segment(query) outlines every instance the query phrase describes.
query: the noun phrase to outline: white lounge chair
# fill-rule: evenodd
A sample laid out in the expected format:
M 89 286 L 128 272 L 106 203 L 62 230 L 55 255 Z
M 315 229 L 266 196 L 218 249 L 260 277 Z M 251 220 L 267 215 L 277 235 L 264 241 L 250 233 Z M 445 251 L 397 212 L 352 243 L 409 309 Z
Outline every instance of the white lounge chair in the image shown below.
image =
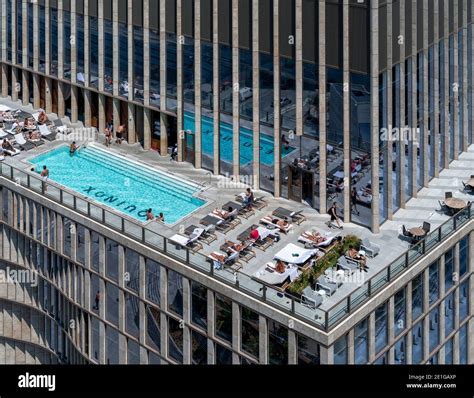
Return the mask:
M 277 260 L 279 260 L 289 264 L 302 265 L 304 264 L 313 257 L 317 255 L 319 249 L 305 249 L 292 243 L 290 243 L 277 253 L 274 257 Z
M 35 145 L 27 141 L 26 140 L 22 133 L 21 133 L 14 135 L 15 142 L 19 145 L 21 149 L 25 150 L 29 150 L 35 147 Z
M 311 240 L 312 231 L 307 231 L 305 232 L 299 236 L 298 241 L 306 244 L 310 244 L 314 246 L 312 247 L 319 248 L 325 248 L 330 246 L 339 236 L 339 234 L 333 235 L 328 234 L 326 235 L 321 235 L 326 239 L 320 243 L 316 243 L 312 238 Z
M 196 246 L 200 246 L 201 249 L 203 247 L 202 246 L 198 241 L 201 236 L 204 232 L 204 229 L 200 228 L 196 228 L 192 234 L 188 236 L 184 236 L 179 234 L 175 234 L 175 235 L 169 238 L 172 242 L 176 243 L 181 246 L 186 247 L 192 248 L 196 248 Z
M 235 251 L 229 255 L 220 252 L 214 251 L 208 256 L 212 261 L 214 268 L 218 270 L 222 268 L 223 265 L 231 264 L 236 262 L 239 258 L 239 252 Z M 217 257 L 221 257 L 223 256 L 224 257 L 224 261 L 222 264 L 222 261 Z
M 280 226 L 272 221 L 277 218 L 270 215 L 263 217 L 260 221 L 261 223 L 266 225 L 271 226 L 275 229 L 279 229 L 280 231 L 284 233 L 288 233 L 293 227 L 293 224 L 289 224 L 285 227 Z
M 53 141 L 55 138 L 55 133 L 54 133 L 50 130 L 49 129 L 47 125 L 39 125 L 38 127 L 42 137 L 43 138 L 49 141 Z

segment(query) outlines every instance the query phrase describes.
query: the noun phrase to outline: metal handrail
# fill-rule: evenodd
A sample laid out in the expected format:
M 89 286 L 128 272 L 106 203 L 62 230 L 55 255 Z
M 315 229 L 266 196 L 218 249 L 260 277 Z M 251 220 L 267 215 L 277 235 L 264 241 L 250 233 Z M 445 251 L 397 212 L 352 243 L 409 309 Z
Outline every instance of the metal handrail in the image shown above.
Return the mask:
M 389 283 L 403 271 L 408 269 L 430 250 L 469 221 L 473 215 L 471 208 L 473 204 L 462 210 L 427 235 L 425 239 L 414 245 L 367 281 L 354 292 L 343 298 L 328 310 L 314 309 L 310 316 L 306 316 L 303 311 L 297 311 L 298 305 L 302 309 L 308 310 L 308 306 L 299 298 L 285 292 L 284 299 L 279 302 L 271 297 L 281 297 L 283 292 L 261 282 L 255 277 L 240 273 L 239 279 L 234 277 L 234 272 L 227 269 L 219 271 L 214 269 L 205 254 L 193 252 L 186 248 L 171 250 L 175 245 L 164 236 L 146 228 L 137 221 L 112 209 L 108 210 L 97 204 L 92 200 L 49 181 L 45 181 L 40 177 L 5 163 L 0 163 L 0 176 L 8 179 L 35 192 L 40 193 L 54 200 L 49 187 L 59 190 L 59 200 L 62 205 L 89 217 L 126 236 L 142 244 L 146 244 L 157 251 L 180 261 L 234 288 L 244 291 L 252 296 L 280 309 L 294 317 L 313 324 L 320 329 L 328 330 L 367 301 L 383 287 Z M 106 214 L 111 214 L 120 218 L 119 227 L 107 222 Z M 130 224 L 139 229 L 139 234 L 128 233 L 126 226 Z M 95 217 L 91 217 L 91 210 L 95 206 L 100 212 L 100 220 Z M 72 206 L 64 201 L 64 192 L 73 197 Z M 246 279 L 258 287 L 252 290 L 241 282 Z M 427 249 L 426 242 L 433 237 L 436 244 Z M 78 208 L 78 202 L 86 202 L 86 210 Z M 14 175 L 25 176 L 26 186 L 21 184 L 21 179 Z M 158 244 L 153 243 L 152 239 L 147 239 L 147 236 L 158 238 Z M 38 181 L 42 188 L 38 189 L 31 182 Z M 177 251 L 185 251 L 185 255 L 178 255 Z M 357 294 L 362 288 L 363 294 Z M 201 262 L 193 261 L 200 258 Z M 444 235 L 443 230 L 448 230 Z M 285 302 L 290 298 L 290 303 Z M 411 252 L 416 256 L 410 256 Z

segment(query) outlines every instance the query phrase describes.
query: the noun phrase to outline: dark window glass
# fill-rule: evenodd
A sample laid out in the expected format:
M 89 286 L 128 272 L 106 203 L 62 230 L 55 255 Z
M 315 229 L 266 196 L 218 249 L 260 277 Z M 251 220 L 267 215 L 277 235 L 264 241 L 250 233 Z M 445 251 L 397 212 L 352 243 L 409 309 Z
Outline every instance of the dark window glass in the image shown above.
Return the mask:
M 259 354 L 259 315 L 253 311 L 245 307 L 242 307 L 241 312 L 241 328 L 242 332 L 241 341 L 242 350 L 257 358 L 258 358 Z

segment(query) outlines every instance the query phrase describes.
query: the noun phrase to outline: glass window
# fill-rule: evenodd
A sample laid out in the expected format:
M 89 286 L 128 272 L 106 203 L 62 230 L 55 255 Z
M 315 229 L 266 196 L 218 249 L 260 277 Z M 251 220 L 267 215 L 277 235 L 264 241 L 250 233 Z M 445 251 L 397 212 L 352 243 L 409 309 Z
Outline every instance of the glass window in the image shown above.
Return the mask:
M 144 68 L 143 61 L 143 29 L 138 26 L 133 26 L 133 39 L 134 45 L 133 49 L 134 53 L 134 82 L 133 80 L 134 87 L 134 99 L 138 101 L 143 102 L 144 92 L 143 69 Z
M 216 294 L 215 299 L 215 315 L 216 319 L 215 330 L 216 336 L 221 338 L 229 342 L 232 342 L 232 301 L 226 297 Z
M 192 364 L 207 364 L 207 338 L 201 334 L 193 330 L 192 333 Z
M 207 288 L 197 282 L 191 281 L 191 293 L 192 291 L 191 300 L 191 319 L 193 323 L 207 330 Z
M 460 305 L 459 312 L 460 322 L 467 318 L 469 311 L 469 279 L 459 286 L 459 307 Z
M 124 280 L 127 287 L 131 290 L 138 292 L 139 290 L 139 269 L 140 257 L 138 253 L 130 249 L 126 248 L 125 251 L 125 270 L 126 274 Z
M 150 49 L 149 53 L 150 57 L 150 69 L 149 73 L 150 79 L 150 104 L 159 107 L 160 105 L 160 40 L 160 35 L 159 31 L 154 30 L 150 30 L 149 35 L 150 39 Z
M 429 268 L 429 303 L 430 305 L 437 300 L 438 300 L 439 296 L 439 261 L 435 261 Z
M 182 364 L 183 358 L 183 329 L 178 321 L 172 318 L 169 318 L 169 324 L 168 355 L 173 359 Z
M 453 248 L 446 252 L 445 257 L 445 291 L 447 292 L 454 284 L 454 279 L 456 278 L 453 278 L 454 274 L 454 250 Z
M 232 364 L 232 351 L 225 347 L 219 344 L 215 344 L 215 363 L 218 365 L 227 365 Z
M 119 355 L 119 332 L 111 327 L 106 326 L 106 352 L 107 364 L 120 364 Z
M 366 317 L 365 319 L 357 324 L 354 329 L 354 356 L 355 364 L 367 364 L 368 360 L 368 321 Z
M 454 313 L 455 313 L 454 308 L 454 293 L 452 293 L 448 295 L 444 301 L 445 315 L 445 336 L 447 337 L 454 329 L 454 322 L 455 318 Z
M 146 259 L 146 298 L 156 304 L 160 306 L 160 272 L 161 268 L 158 263 L 150 259 Z
M 177 79 L 176 67 L 177 67 L 176 60 L 177 62 L 177 46 L 176 35 L 173 33 L 166 33 L 166 49 L 167 57 L 166 61 L 167 91 L 167 109 L 174 111 L 176 110 Z
M 99 80 L 98 71 L 98 57 L 99 53 L 98 30 L 98 18 L 91 16 L 89 18 L 89 29 L 90 47 L 89 45 L 90 53 L 89 57 L 90 67 L 90 83 L 92 87 L 98 88 L 98 78 Z
M 385 303 L 376 308 L 375 313 L 375 349 L 377 353 L 381 351 L 387 344 L 388 335 L 387 322 L 387 303 Z
M 272 364 L 279 365 L 288 364 L 288 329 L 275 321 L 269 320 L 268 326 L 269 342 L 269 363 Z
M 118 283 L 118 243 L 107 238 L 105 243 L 106 247 L 105 253 L 106 267 L 106 276 L 112 280 Z
M 394 364 L 401 365 L 407 364 L 406 363 L 405 351 L 406 341 L 406 337 L 404 336 L 395 343 L 394 350 Z
M 459 335 L 459 363 L 462 364 L 467 364 L 468 362 L 468 351 L 469 345 L 468 343 L 467 324 L 466 324 L 460 328 Z
M 99 234 L 93 231 L 91 231 L 91 241 L 92 269 L 98 272 L 99 271 L 100 255 L 100 253 Z
M 81 264 L 85 264 L 85 229 L 82 225 L 78 225 L 76 226 L 77 236 L 77 244 L 76 257 L 76 261 L 80 263 Z
M 147 310 L 146 317 L 147 330 L 146 337 L 146 344 L 151 347 L 158 351 L 162 350 L 161 349 L 161 338 L 160 340 L 161 333 L 160 324 L 161 326 L 160 313 L 158 310 L 153 307 L 146 305 L 146 312 Z
M 297 334 L 298 363 L 304 365 L 320 364 L 320 347 L 318 343 L 314 340 L 303 335 Z
M 128 82 L 128 30 L 126 24 L 120 23 L 119 26 L 119 91 L 120 95 L 127 97 L 129 89 Z
M 450 339 L 446 342 L 445 347 L 445 364 L 448 365 L 453 364 L 453 339 Z
M 169 310 L 172 311 L 181 316 L 183 315 L 183 298 L 182 289 L 183 289 L 182 285 L 183 283 L 181 275 L 171 270 L 168 270 L 168 302 Z
M 255 312 L 245 307 L 241 307 L 241 346 L 242 350 L 257 358 L 259 357 L 259 315 Z
M 77 58 L 76 62 L 77 80 L 77 84 L 84 84 L 84 56 L 85 52 L 84 35 L 84 16 L 76 12 L 76 40 Z
M 114 51 L 113 30 L 113 22 L 107 19 L 104 19 L 104 87 L 106 91 L 111 92 L 113 89 L 113 67 L 114 63 L 113 56 Z
M 71 257 L 71 250 L 72 238 L 73 234 L 71 232 L 76 229 L 75 228 L 75 224 L 74 226 L 69 219 L 65 218 L 63 220 L 63 233 L 64 237 L 63 246 L 63 254 L 67 257 Z
M 394 317 L 394 333 L 397 337 L 406 327 L 406 290 L 407 289 L 403 288 L 395 294 L 394 299 L 395 312 Z
M 70 80 L 71 74 L 70 76 L 71 60 L 71 41 L 72 37 L 71 32 L 71 17 L 69 11 L 63 10 L 63 51 L 64 79 Z
M 413 279 L 412 284 L 412 319 L 415 320 L 422 314 L 423 310 L 423 273 L 421 273 Z
M 423 322 L 421 321 L 413 327 L 412 332 L 412 364 L 420 364 L 423 359 Z
M 467 236 L 461 240 L 459 246 L 460 247 L 459 252 L 459 267 L 460 277 L 464 276 L 467 272 L 468 270 L 469 248 L 468 243 L 468 236 Z
M 338 339 L 334 344 L 334 364 L 347 364 L 347 335 L 344 335 L 344 336 Z
M 429 329 L 430 327 L 429 335 L 430 343 L 429 341 L 430 352 L 431 352 L 438 346 L 439 342 L 439 307 L 436 307 L 430 312 L 429 317 Z
M 140 363 L 140 347 L 138 343 L 137 342 L 130 339 L 126 339 L 128 340 L 128 349 L 127 362 L 128 364 L 132 364 L 139 365 Z
M 119 306 L 119 291 L 117 287 L 110 283 L 106 283 L 106 296 L 107 300 L 106 307 L 106 319 L 110 322 L 117 326 L 118 326 Z
M 139 300 L 137 296 L 132 295 L 128 293 L 125 293 L 126 307 L 126 332 L 138 339 L 139 337 L 140 322 L 139 311 Z

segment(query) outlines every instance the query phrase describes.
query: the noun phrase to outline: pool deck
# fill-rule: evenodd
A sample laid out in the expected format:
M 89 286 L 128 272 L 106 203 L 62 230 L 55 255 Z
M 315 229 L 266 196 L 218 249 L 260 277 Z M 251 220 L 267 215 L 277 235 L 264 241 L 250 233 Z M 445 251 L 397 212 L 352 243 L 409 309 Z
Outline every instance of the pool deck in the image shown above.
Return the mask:
M 432 180 L 428 188 L 424 188 L 418 193 L 418 197 L 410 200 L 405 208 L 398 211 L 391 220 L 384 223 L 379 234 L 373 234 L 369 229 L 352 223 L 344 224 L 344 230 L 329 229 L 326 223 L 330 216 L 320 214 L 315 210 L 303 204 L 272 196 L 262 191 L 254 191 L 255 197 L 264 196 L 268 206 L 261 210 L 255 210 L 255 214 L 247 219 L 241 217 L 242 223 L 225 235 L 217 232 L 217 240 L 208 245 L 204 244 L 200 252 L 206 255 L 219 249 L 226 239 L 237 242 L 236 237 L 253 224 L 259 224 L 261 218 L 269 214 L 278 207 L 285 207 L 295 211 L 302 211 L 307 220 L 300 225 L 296 225 L 288 235 L 280 234 L 282 239 L 265 251 L 254 249 L 256 256 L 247 263 L 242 262 L 243 267 L 238 271 L 252 276 L 264 269 L 266 263 L 273 260 L 274 255 L 289 243 L 301 244 L 297 243 L 299 235 L 306 230 L 315 229 L 323 233 L 339 233 L 343 236 L 353 234 L 361 238 L 367 238 L 381 247 L 381 252 L 377 257 L 368 260 L 369 272 L 362 275 L 368 279 L 386 267 L 409 248 L 408 241 L 400 239 L 399 232 L 403 223 L 408 228 L 419 226 L 425 221 L 430 222 L 432 231 L 447 220 L 448 216 L 437 211 L 439 207 L 438 201 L 443 200 L 445 191 L 453 191 L 453 196 L 467 201 L 472 200 L 472 196 L 462 191 L 462 181 L 468 180 L 474 169 L 474 144 L 466 152 L 461 154 L 458 160 L 452 162 L 449 169 L 442 171 L 439 177 Z M 204 188 L 199 196 L 209 201 L 207 205 L 199 209 L 173 226 L 167 226 L 157 222 L 151 222 L 146 225 L 147 229 L 168 237 L 178 233 L 190 225 L 200 225 L 199 221 L 206 215 L 230 201 L 235 201 L 235 196 L 245 190 L 246 186 L 237 184 L 222 176 L 214 176 L 209 171 L 195 169 L 191 164 L 171 161 L 168 156 L 162 158 L 155 150 L 144 151 L 139 144 L 131 145 L 124 143 L 120 145 L 114 143 L 108 150 L 155 168 L 173 173 L 200 185 Z M 22 169 L 28 168 L 25 158 L 37 155 L 65 143 L 62 141 L 56 141 L 20 154 L 13 158 L 7 158 L 4 162 Z M 356 283 L 344 283 L 334 295 L 323 301 L 320 309 L 327 310 L 359 287 Z M 34 112 L 30 105 L 26 107 L 2 98 L 1 103 L 15 109 L 21 109 L 30 113 Z M 103 135 L 99 134 L 99 142 L 94 145 L 103 146 Z M 56 115 L 50 115 L 51 120 L 55 119 Z M 155 207 L 159 212 L 159 202 Z M 80 127 L 80 123 L 73 125 Z

